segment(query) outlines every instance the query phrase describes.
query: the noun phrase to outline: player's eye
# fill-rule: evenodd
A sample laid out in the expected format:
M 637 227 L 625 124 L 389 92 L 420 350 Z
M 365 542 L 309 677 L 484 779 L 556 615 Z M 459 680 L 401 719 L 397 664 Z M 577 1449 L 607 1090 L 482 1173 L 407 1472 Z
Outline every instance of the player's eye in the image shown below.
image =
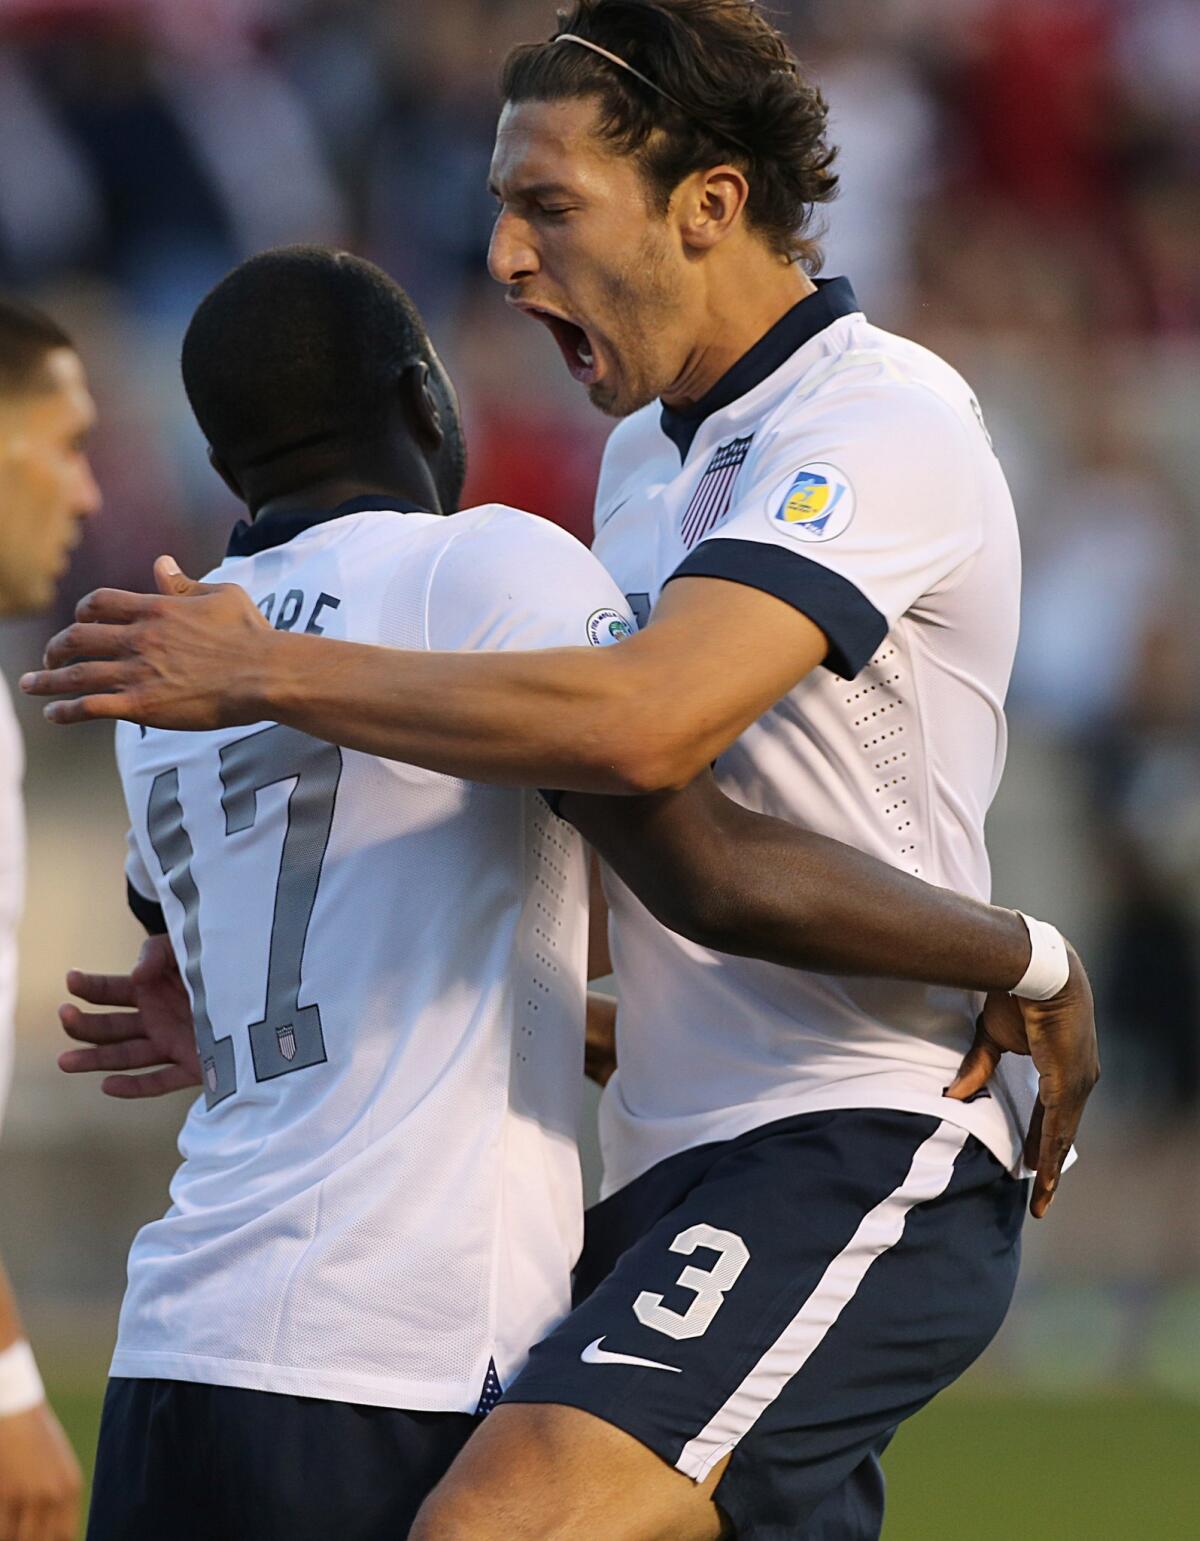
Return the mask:
M 572 206 L 550 206 L 538 205 L 538 214 L 545 218 L 556 219 L 561 218 L 572 212 Z

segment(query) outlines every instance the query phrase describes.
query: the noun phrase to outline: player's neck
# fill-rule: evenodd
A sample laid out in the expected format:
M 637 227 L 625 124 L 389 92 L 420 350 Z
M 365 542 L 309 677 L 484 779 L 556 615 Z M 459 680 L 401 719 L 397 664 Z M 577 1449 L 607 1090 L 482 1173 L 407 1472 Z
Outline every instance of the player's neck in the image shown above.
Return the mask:
M 664 404 L 678 410 L 694 405 L 799 302 L 815 292 L 815 284 L 798 264 L 785 265 L 767 255 L 752 263 L 753 271 L 729 272 L 711 287 L 703 314 L 683 367 L 672 386 L 661 394 Z
M 254 506 L 253 517 L 257 519 L 268 514 L 284 515 L 301 511 L 332 510 L 352 500 L 378 496 L 384 503 L 395 502 L 437 513 L 441 512 L 440 498 L 430 476 L 417 474 L 409 468 L 396 473 L 380 472 L 376 474 L 349 473 L 324 477 L 304 484 L 279 495 L 269 497 Z

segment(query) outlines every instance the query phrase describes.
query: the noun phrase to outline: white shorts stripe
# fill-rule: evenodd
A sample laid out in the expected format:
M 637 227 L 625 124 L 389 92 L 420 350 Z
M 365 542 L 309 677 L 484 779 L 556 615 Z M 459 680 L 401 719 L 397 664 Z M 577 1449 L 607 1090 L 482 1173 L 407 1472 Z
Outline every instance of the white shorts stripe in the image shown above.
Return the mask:
M 815 1289 L 793 1319 L 706 1426 L 684 1448 L 676 1464 L 679 1470 L 697 1482 L 703 1481 L 715 1464 L 736 1446 L 816 1350 L 862 1282 L 873 1262 L 900 1240 L 911 1208 L 939 1197 L 948 1186 L 956 1160 L 968 1136 L 967 1130 L 944 1123 L 918 1148 L 903 1183 L 865 1216 L 845 1249 L 832 1260 Z

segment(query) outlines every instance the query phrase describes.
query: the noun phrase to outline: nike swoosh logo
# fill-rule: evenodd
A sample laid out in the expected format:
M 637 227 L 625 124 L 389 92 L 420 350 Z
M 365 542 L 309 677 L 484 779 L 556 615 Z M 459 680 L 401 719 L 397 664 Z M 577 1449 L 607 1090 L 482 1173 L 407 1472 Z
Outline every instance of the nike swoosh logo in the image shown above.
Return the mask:
M 600 1345 L 604 1342 L 603 1336 L 590 1343 L 580 1354 L 582 1362 L 590 1364 L 620 1364 L 659 1369 L 681 1374 L 680 1368 L 648 1359 L 616 1352 L 603 1350 Z

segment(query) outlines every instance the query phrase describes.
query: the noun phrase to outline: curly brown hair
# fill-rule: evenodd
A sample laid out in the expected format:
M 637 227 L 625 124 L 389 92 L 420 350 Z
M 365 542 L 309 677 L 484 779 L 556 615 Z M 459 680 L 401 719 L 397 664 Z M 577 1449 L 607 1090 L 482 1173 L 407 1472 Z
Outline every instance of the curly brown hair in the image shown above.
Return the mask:
M 655 207 L 665 213 L 675 187 L 692 172 L 721 162 L 739 165 L 750 181 L 746 220 L 780 253 L 815 273 L 820 264 L 819 246 L 809 233 L 816 205 L 834 197 L 839 179 L 831 168 L 837 151 L 827 143 L 828 107 L 819 89 L 803 76 L 785 41 L 752 0 L 578 0 L 569 11 L 559 11 L 556 36 L 569 32 L 615 53 L 661 89 L 657 90 L 587 48 L 551 41 L 520 45 L 509 54 L 502 71 L 501 89 L 504 102 L 551 101 L 596 96 L 600 105 L 599 133 L 622 153 L 638 156 Z

